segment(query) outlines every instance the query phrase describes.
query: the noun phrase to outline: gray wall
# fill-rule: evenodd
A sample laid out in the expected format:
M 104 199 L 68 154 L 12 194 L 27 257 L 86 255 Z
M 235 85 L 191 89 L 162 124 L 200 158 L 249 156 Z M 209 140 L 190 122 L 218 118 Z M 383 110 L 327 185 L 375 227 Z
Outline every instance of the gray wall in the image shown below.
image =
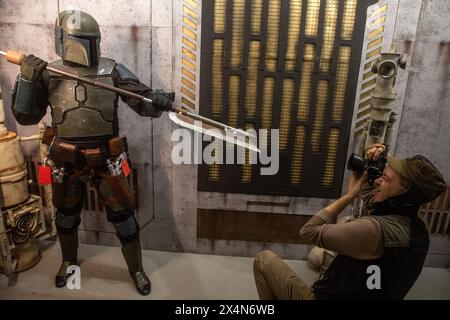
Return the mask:
M 326 205 L 330 201 L 321 199 L 206 193 L 197 192 L 197 169 L 195 165 L 173 166 L 170 160 L 171 147 L 170 134 L 175 127 L 164 114 L 160 119 L 141 118 L 125 105 L 121 104 L 119 109 L 120 131 L 129 138 L 131 156 L 139 174 L 139 220 L 143 228 L 141 235 L 144 248 L 159 250 L 179 251 L 250 256 L 265 248 L 270 248 L 286 258 L 305 259 L 310 246 L 236 241 L 214 241 L 196 238 L 196 207 L 275 212 L 297 214 L 312 214 Z M 400 76 L 397 83 L 402 109 L 395 152 L 402 156 L 421 152 L 434 160 L 449 182 L 450 180 L 449 113 L 449 68 L 450 56 L 448 12 L 450 1 L 391 0 L 399 7 L 390 29 L 394 29 L 393 41 L 397 46 L 398 51 L 410 54 L 410 62 L 406 73 Z M 61 0 L 61 9 L 66 9 L 70 5 L 75 5 L 93 15 L 99 23 L 102 31 L 102 49 L 103 55 L 121 62 L 138 75 L 143 82 L 153 87 L 176 91 L 179 103 L 181 40 L 181 1 L 146 0 L 132 0 L 125 2 L 117 0 L 90 1 L 86 0 L 71 1 Z M 26 1 L 0 0 L 0 36 L 1 50 L 16 49 L 39 56 L 50 61 L 56 59 L 53 42 L 53 25 L 56 14 L 56 0 Z M 102 215 L 86 211 L 81 228 L 81 239 L 86 242 L 113 245 L 119 245 L 112 228 Z M 8 108 L 10 100 L 8 93 L 20 68 L 7 63 L 0 57 L 0 79 L 7 112 L 8 127 L 22 135 L 34 134 L 37 130 L 36 126 L 24 127 L 16 124 Z M 246 204 L 250 201 L 286 202 L 290 205 L 282 212 L 270 207 L 250 207 Z M 436 246 L 440 256 L 429 263 L 448 265 L 448 255 L 442 258 L 448 240 L 445 236 Z M 28 142 L 24 147 L 27 155 L 35 154 L 38 146 Z M 48 114 L 45 119 L 50 123 Z
M 402 157 L 407 157 L 416 154 L 422 154 L 431 159 L 443 175 L 446 181 L 450 184 L 450 40 L 450 1 L 444 0 L 427 0 L 419 1 L 401 0 L 399 14 L 407 19 L 414 20 L 415 13 L 420 7 L 420 13 L 416 28 L 411 25 L 397 26 L 394 40 L 399 51 L 409 51 L 410 53 L 407 81 L 401 84 L 406 87 L 395 149 L 395 155 Z M 435 235 L 431 239 L 426 265 L 435 266 L 450 267 L 450 241 L 449 236 Z
M 450 181 L 450 53 L 450 1 L 424 0 L 422 4 L 416 34 L 398 34 L 398 41 L 403 40 L 404 46 L 411 46 L 413 51 L 409 68 L 409 73 L 402 113 L 400 121 L 395 153 L 400 156 L 408 156 L 418 153 L 429 157 L 441 171 L 447 181 Z

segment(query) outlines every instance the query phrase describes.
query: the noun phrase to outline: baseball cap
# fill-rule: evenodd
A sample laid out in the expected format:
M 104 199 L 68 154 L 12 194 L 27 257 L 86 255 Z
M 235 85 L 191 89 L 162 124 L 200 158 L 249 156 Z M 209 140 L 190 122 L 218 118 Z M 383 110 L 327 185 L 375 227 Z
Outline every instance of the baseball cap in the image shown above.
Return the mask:
M 416 155 L 410 158 L 403 159 L 389 156 L 387 160 L 390 167 L 391 167 L 402 176 L 406 179 L 412 181 L 416 187 L 423 201 L 426 202 L 432 201 L 444 191 L 446 187 L 445 181 L 442 175 L 434 165 L 425 157 L 421 155 Z

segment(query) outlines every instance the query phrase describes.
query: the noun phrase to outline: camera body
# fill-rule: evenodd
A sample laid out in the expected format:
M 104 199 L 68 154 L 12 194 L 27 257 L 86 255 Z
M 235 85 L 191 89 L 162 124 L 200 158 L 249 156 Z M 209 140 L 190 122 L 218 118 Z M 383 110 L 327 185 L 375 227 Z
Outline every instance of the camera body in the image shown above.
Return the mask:
M 347 163 L 347 169 L 354 171 L 361 174 L 367 170 L 369 184 L 373 184 L 374 181 L 383 175 L 383 172 L 386 165 L 387 159 L 387 147 L 384 152 L 379 156 L 377 160 L 368 160 L 356 154 L 352 154 L 349 159 Z

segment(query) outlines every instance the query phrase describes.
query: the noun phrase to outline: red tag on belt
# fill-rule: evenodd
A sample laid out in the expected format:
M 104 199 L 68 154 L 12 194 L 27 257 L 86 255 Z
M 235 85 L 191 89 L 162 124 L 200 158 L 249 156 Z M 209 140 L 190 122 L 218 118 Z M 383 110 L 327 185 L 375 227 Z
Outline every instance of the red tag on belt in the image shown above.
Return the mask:
M 49 185 L 52 183 L 51 174 L 51 168 L 46 166 L 39 166 L 39 184 L 42 185 Z
M 125 176 L 128 177 L 131 171 L 131 170 L 128 164 L 128 162 L 126 159 L 122 161 L 121 166 Z

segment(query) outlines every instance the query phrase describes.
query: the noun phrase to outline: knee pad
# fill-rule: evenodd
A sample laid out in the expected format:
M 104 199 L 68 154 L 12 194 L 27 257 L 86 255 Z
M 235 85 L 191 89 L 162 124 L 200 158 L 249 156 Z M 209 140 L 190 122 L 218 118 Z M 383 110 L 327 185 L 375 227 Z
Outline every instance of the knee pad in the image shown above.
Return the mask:
M 117 236 L 122 244 L 131 242 L 139 237 L 139 225 L 134 215 L 134 210 L 126 210 L 128 211 L 116 212 L 108 211 L 108 221 L 112 222 L 116 231 Z
M 80 214 L 82 212 L 74 210 L 74 208 L 69 208 L 71 209 L 57 209 L 56 220 L 55 222 L 56 226 L 58 232 L 63 233 L 68 233 L 72 232 L 77 229 L 81 221 Z

